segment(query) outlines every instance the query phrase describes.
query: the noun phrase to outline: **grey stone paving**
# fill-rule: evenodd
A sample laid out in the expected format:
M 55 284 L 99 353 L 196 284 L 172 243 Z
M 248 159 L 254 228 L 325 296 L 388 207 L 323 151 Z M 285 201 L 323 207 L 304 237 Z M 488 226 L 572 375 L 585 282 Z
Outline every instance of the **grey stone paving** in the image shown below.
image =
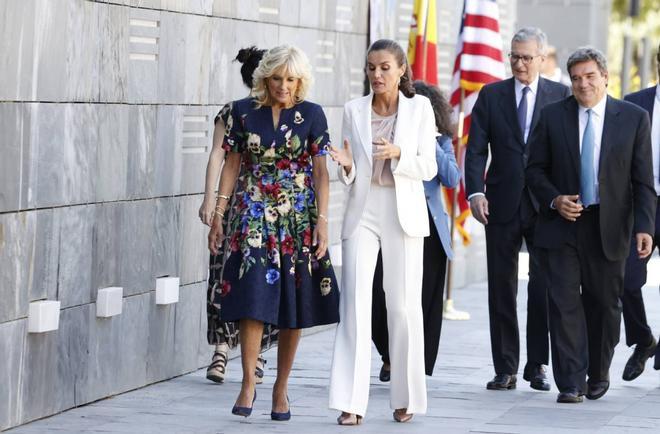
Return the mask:
M 373 358 L 370 405 L 363 425 L 353 428 L 335 426 L 336 412 L 327 409 L 329 371 L 331 360 L 334 328 L 305 336 L 301 343 L 289 391 L 293 416 L 290 422 L 278 423 L 270 421 L 270 392 L 275 377 L 276 349 L 265 354 L 269 362 L 264 384 L 259 386 L 254 414 L 248 420 L 231 415 L 230 410 L 240 386 L 239 360 L 230 361 L 226 384 L 218 385 L 206 381 L 203 370 L 107 399 L 11 430 L 11 434 L 96 432 L 101 433 L 329 433 L 355 431 L 363 433 L 462 433 L 583 433 L 660 432 L 660 371 L 654 371 L 650 360 L 646 371 L 635 381 L 628 383 L 621 380 L 622 369 L 632 350 L 619 343 L 611 372 L 613 386 L 604 398 L 577 405 L 555 404 L 556 388 L 549 392 L 533 391 L 521 377 L 517 391 L 486 391 L 485 384 L 492 376 L 487 318 L 486 284 L 482 283 L 459 290 L 456 295 L 457 306 L 472 313 L 470 322 L 444 322 L 439 356 L 434 376 L 428 378 L 429 410 L 426 416 L 417 416 L 406 426 L 392 422 L 388 386 L 379 382 L 377 376 L 381 364 L 374 349 Z M 660 300 L 657 278 L 652 272 L 650 284 L 645 288 L 648 319 L 656 334 L 660 329 Z M 521 281 L 519 300 L 521 330 L 524 330 L 525 281 Z M 524 355 L 521 359 L 521 371 L 525 361 Z

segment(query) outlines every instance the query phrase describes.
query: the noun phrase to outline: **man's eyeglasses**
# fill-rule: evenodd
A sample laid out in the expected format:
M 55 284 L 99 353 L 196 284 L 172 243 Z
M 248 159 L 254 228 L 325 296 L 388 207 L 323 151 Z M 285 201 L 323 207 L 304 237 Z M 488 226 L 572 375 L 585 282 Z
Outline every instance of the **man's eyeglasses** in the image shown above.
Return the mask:
M 542 56 L 540 55 L 532 56 L 528 55 L 519 55 L 511 53 L 509 53 L 508 56 L 512 64 L 513 64 L 517 63 L 520 59 L 524 64 L 529 64 L 532 62 L 534 58 Z

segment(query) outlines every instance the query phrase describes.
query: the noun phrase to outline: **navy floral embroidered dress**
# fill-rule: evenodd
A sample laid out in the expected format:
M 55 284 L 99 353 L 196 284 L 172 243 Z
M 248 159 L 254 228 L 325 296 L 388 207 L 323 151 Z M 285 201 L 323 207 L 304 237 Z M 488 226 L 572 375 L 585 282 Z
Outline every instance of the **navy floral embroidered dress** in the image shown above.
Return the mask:
M 313 254 L 312 235 L 318 216 L 312 174 L 312 156 L 326 155 L 329 142 L 326 117 L 319 105 L 305 101 L 281 111 L 278 127 L 274 128 L 271 106 L 257 108 L 253 97 L 233 102 L 227 122 L 223 148 L 229 152 L 242 153 L 242 165 L 236 189 L 234 207 L 231 213 L 225 246 L 226 252 L 221 293 L 222 319 L 228 321 L 251 318 L 283 328 L 302 328 L 338 322 L 338 285 L 328 254 L 317 261 Z

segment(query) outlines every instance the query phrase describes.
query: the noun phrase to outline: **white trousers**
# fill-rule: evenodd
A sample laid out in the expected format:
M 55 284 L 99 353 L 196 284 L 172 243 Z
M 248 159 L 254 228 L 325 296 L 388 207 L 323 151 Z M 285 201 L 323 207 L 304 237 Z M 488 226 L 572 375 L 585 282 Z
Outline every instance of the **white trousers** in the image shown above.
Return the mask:
M 407 408 L 408 413 L 426 413 L 427 404 L 424 359 L 423 322 L 421 300 L 423 261 L 423 237 L 408 237 L 403 231 L 397 217 L 395 189 L 391 187 L 382 187 L 372 184 L 358 229 L 353 237 L 343 241 L 342 249 L 343 259 L 340 304 L 340 322 L 336 332 L 330 386 L 330 408 L 364 416 L 367 408 L 370 382 L 372 285 L 378 250 L 382 249 L 383 267 L 383 285 L 386 299 L 391 373 L 390 405 L 392 409 Z

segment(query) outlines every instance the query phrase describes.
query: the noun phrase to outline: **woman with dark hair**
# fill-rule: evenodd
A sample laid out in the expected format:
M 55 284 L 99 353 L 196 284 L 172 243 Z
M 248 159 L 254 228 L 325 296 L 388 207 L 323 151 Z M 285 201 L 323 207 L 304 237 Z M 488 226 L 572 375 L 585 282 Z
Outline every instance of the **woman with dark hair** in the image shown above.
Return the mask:
M 424 238 L 422 293 L 422 305 L 424 328 L 424 358 L 426 375 L 432 375 L 437 355 L 442 322 L 445 277 L 447 258 L 452 259 L 451 238 L 448 224 L 449 218 L 445 210 L 443 199 L 442 187 L 455 188 L 460 179 L 460 172 L 454 154 L 452 142 L 451 108 L 439 88 L 416 80 L 413 84 L 417 94 L 425 96 L 430 99 L 433 108 L 437 133 L 435 147 L 435 154 L 438 171 L 433 179 L 424 183 L 429 220 L 434 223 L 430 225 L 430 235 Z M 374 277 L 372 312 L 372 339 L 383 360 L 383 365 L 379 375 L 381 381 L 390 381 L 390 359 L 387 324 L 387 313 L 383 283 L 383 267 L 381 255 L 379 256 Z
M 384 276 L 383 287 L 386 295 L 391 361 L 390 405 L 394 410 L 393 417 L 398 422 L 408 422 L 415 413 L 425 414 L 427 403 L 423 358 L 423 324 L 421 304 L 423 238 L 430 235 L 423 181 L 432 179 L 437 173 L 435 154 L 435 126 L 433 110 L 428 98 L 415 94 L 405 52 L 394 40 L 378 40 L 370 47 L 367 54 L 367 73 L 372 92 L 368 95 L 348 102 L 344 107 L 343 130 L 344 148 L 331 150 L 331 156 L 339 165 L 339 179 L 349 187 L 341 237 L 343 261 L 339 324 L 336 335 L 330 385 L 330 407 L 342 412 L 336 421 L 341 425 L 356 425 L 361 423 L 368 404 L 371 353 L 370 334 L 372 284 L 379 248 L 383 254 Z
M 220 295 L 222 290 L 223 255 L 221 250 L 217 255 L 210 255 L 210 269 L 207 294 L 207 342 L 215 347 L 211 363 L 207 369 L 206 379 L 219 383 L 223 383 L 225 377 L 228 351 L 237 347 L 238 343 L 238 324 L 234 322 L 226 322 L 221 319 Z M 225 150 L 221 147 L 226 130 L 227 121 L 231 107 L 231 103 L 225 105 L 215 118 L 215 126 L 213 136 L 213 144 L 206 170 L 206 178 L 204 199 L 199 211 L 199 217 L 204 224 L 211 226 L 217 201 L 216 192 L 220 175 L 225 157 Z M 252 89 L 252 76 L 266 50 L 260 50 L 253 46 L 241 49 L 235 59 L 241 63 L 241 72 L 242 80 L 248 88 Z M 277 329 L 267 324 L 262 337 L 261 352 L 267 351 L 277 340 Z M 259 355 L 255 370 L 255 381 L 260 384 L 263 380 L 265 360 Z

